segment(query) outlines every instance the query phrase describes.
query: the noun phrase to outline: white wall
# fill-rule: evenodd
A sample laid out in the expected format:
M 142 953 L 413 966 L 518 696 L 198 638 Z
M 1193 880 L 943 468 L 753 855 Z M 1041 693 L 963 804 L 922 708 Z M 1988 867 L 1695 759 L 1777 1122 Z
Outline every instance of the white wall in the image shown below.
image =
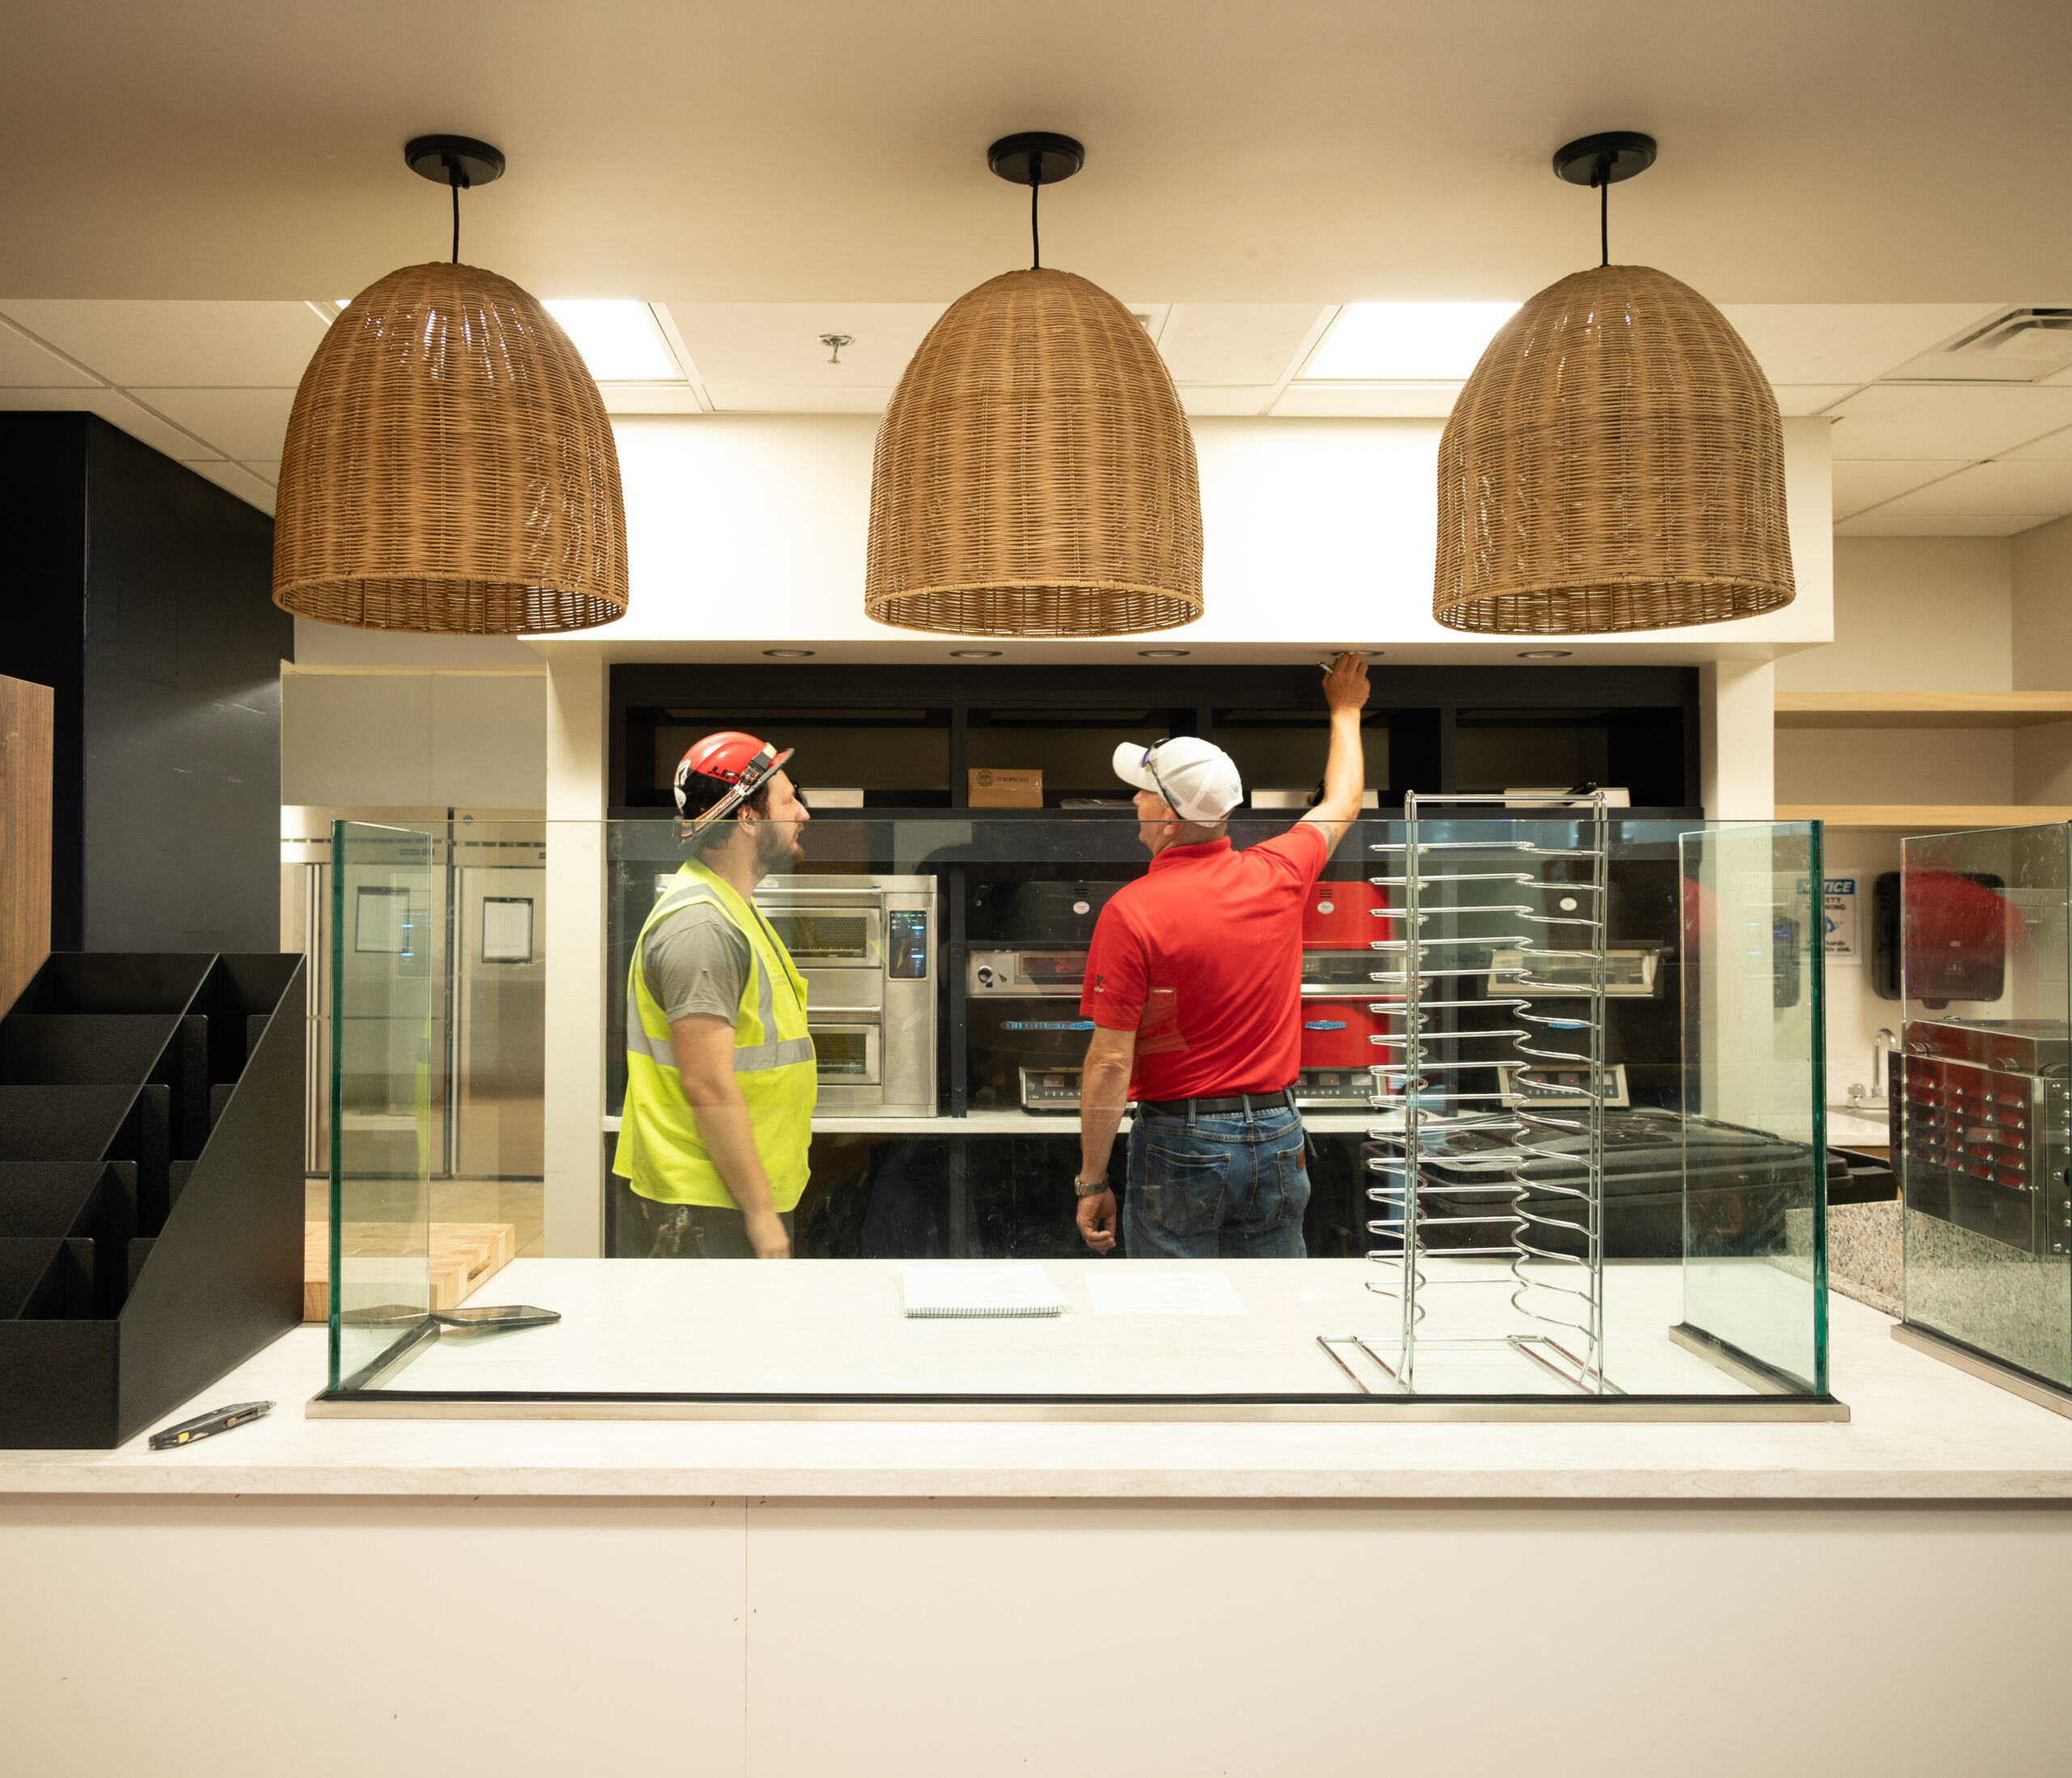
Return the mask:
M 289 672 L 282 678 L 282 804 L 358 807 L 453 806 L 506 809 L 541 809 L 546 801 L 546 680 L 536 657 L 520 647 L 532 665 L 519 673 L 422 671 Z
M 813 646 L 834 659 L 940 660 L 946 641 L 872 624 L 862 609 L 873 419 L 867 416 L 651 416 L 614 417 L 629 519 L 633 603 L 621 622 L 537 646 L 634 658 L 750 658 L 772 642 Z M 1390 647 L 1392 659 L 1512 659 L 1520 639 L 1471 640 L 1439 627 L 1430 617 L 1438 421 L 1197 418 L 1191 422 L 1200 468 L 1206 554 L 1204 618 L 1171 634 L 1200 659 L 1305 659 L 1336 643 Z M 1779 613 L 1703 630 L 1589 639 L 1575 658 L 1697 660 L 1735 651 L 1765 659 L 1777 648 L 1827 641 L 1832 631 L 1828 422 L 1788 419 L 1784 433 L 1798 599 Z M 1129 659 L 1143 638 L 1008 647 L 1016 660 Z
M 2036 528 L 2012 539 L 2014 663 L 2015 685 L 2022 689 L 2072 690 L 2072 518 Z M 2072 723 L 2048 724 L 2017 732 L 2014 741 L 2014 780 L 2017 800 L 2072 804 Z
M 1990 537 L 1837 538 L 1832 542 L 1833 640 L 1825 646 L 1793 654 L 1778 662 L 1777 690 L 2003 690 L 2014 686 L 2012 654 L 2012 552 L 2009 539 Z

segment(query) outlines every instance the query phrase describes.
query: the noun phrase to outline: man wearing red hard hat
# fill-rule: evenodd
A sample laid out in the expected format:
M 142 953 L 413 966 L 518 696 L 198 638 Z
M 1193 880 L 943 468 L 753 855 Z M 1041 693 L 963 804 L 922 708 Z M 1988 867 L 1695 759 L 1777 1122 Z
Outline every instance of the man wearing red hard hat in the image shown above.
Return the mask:
M 790 1256 L 791 1214 L 804 1190 L 817 1072 L 805 1014 L 807 986 L 782 941 L 753 903 L 754 888 L 765 876 L 798 862 L 808 813 L 783 767 L 790 757 L 750 735 L 730 731 L 705 736 L 683 755 L 673 787 L 689 857 L 643 925 L 629 971 L 626 1006 L 627 1084 L 614 1169 L 646 1203 L 654 1257 L 784 1258 Z

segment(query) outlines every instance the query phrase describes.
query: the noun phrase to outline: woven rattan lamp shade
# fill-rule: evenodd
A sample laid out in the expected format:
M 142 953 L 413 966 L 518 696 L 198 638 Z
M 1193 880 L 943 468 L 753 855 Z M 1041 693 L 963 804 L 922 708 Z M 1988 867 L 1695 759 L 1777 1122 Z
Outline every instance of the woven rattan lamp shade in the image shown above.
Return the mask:
M 979 635 L 1072 637 L 1132 634 L 1190 623 L 1202 613 L 1200 504 L 1192 442 L 1170 377 L 1145 330 L 1123 304 L 1083 278 L 1054 269 L 1012 271 L 983 283 L 952 305 L 923 342 L 895 391 L 877 438 L 873 478 L 865 605 L 872 619 L 906 629 Z
M 291 413 L 278 486 L 274 601 L 295 613 L 338 625 L 418 633 L 537 634 L 586 628 L 618 617 L 628 603 L 625 521 L 616 449 L 600 395 L 575 346 L 537 300 L 506 278 L 469 265 L 435 263 L 400 269 L 368 288 L 333 323 L 303 377 Z
M 1645 266 L 1607 265 L 1567 277 L 1528 301 L 1494 337 L 1456 401 L 1440 444 L 1434 617 L 1451 629 L 1505 634 L 1582 634 L 1700 625 L 1746 617 L 1788 605 L 1794 598 L 1778 413 L 1768 383 L 1748 349 L 1717 308 L 1681 282 Z

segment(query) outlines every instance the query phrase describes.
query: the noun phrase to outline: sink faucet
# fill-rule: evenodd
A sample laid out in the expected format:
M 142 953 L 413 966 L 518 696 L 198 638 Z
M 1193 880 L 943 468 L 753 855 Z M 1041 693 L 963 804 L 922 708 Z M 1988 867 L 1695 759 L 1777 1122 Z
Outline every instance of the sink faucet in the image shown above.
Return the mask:
M 1880 1027 L 1873 1036 L 1871 1059 L 1874 1082 L 1870 1100 L 1882 1104 L 1887 1101 L 1887 1088 L 1889 1078 L 1889 1056 L 1898 1050 L 1898 1041 L 1892 1029 Z

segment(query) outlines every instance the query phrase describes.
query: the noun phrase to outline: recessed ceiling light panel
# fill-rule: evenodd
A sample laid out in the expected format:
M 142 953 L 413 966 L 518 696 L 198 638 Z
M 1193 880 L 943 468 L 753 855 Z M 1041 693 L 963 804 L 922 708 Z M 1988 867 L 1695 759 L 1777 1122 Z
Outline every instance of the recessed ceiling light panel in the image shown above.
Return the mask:
M 686 381 L 647 303 L 628 300 L 546 299 L 543 305 L 570 336 L 597 383 Z
M 1350 304 L 1343 310 L 1300 374 L 1302 380 L 1462 380 L 1471 373 L 1492 336 L 1520 306 L 1514 303 L 1374 303 Z

